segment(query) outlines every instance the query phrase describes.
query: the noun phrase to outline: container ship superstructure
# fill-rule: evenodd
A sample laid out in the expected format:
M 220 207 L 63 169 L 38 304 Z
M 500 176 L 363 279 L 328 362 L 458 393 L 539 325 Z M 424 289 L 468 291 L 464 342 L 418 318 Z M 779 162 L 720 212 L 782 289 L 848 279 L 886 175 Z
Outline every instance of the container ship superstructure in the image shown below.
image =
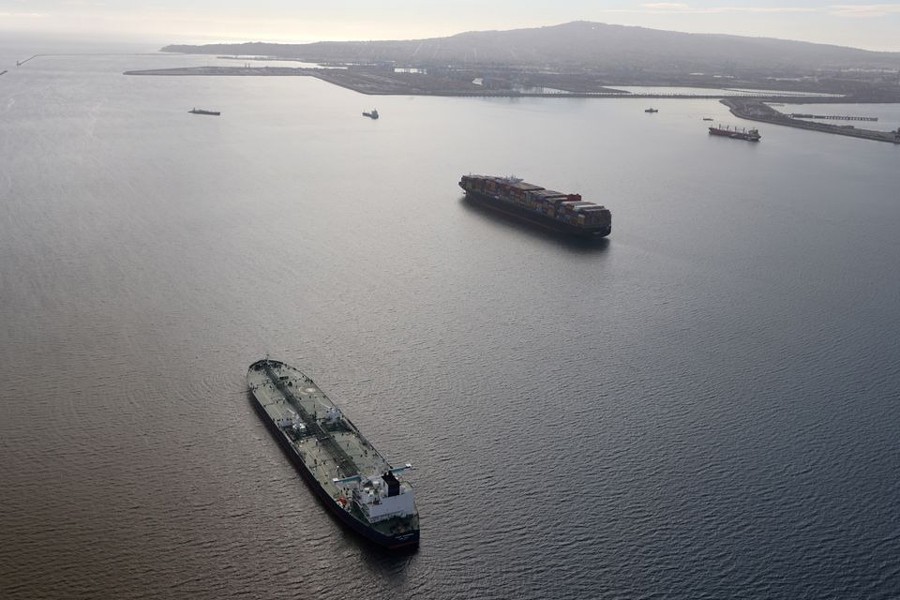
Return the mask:
M 413 489 L 401 476 L 411 465 L 393 468 L 313 381 L 297 369 L 284 363 L 267 358 L 251 364 L 246 375 L 255 408 L 310 487 L 325 505 L 346 525 L 370 541 L 389 549 L 415 548 L 419 541 L 419 520 Z
M 589 238 L 601 238 L 611 234 L 611 212 L 604 206 L 582 200 L 581 194 L 566 194 L 525 182 L 521 179 L 513 177 L 474 175 L 464 175 L 459 182 L 460 187 L 466 192 L 467 197 L 490 207 L 525 220 L 559 232 Z

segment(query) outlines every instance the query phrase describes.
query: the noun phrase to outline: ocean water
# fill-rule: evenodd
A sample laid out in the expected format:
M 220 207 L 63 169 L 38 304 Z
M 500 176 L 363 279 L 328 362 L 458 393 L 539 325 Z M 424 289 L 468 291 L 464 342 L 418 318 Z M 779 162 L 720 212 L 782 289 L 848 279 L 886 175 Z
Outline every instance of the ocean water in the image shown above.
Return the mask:
M 498 99 L 365 96 L 309 78 L 128 77 L 123 70 L 216 63 L 216 58 L 136 54 L 140 49 L 39 48 L 19 41 L 0 50 L 0 149 L 0 598 L 559 598 L 896 598 L 900 587 L 900 366 L 898 146 L 766 125 L 759 145 L 707 136 L 704 118 L 747 127 L 714 100 L 654 100 L 658 114 L 645 114 L 646 101 L 627 99 Z M 248 365 L 268 353 L 310 374 L 390 461 L 411 463 L 422 523 L 422 547 L 413 555 L 387 556 L 343 529 L 313 497 L 251 408 L 244 379 Z M 456 181 L 465 173 L 511 174 L 609 206 L 614 232 L 599 244 L 573 243 L 466 204 Z M 187 114 L 194 106 L 222 111 L 218 118 Z M 375 106 L 383 117 L 375 122 L 359 114 Z M 17 68 L 15 60 L 47 53 Z

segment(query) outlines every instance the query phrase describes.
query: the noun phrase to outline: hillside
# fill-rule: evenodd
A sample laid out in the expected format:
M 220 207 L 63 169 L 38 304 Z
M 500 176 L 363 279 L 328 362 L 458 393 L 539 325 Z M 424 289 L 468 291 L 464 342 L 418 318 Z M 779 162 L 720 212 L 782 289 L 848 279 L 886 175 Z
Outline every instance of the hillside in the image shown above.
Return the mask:
M 259 55 L 321 62 L 390 63 L 408 66 L 452 65 L 456 67 L 495 66 L 524 67 L 568 71 L 666 73 L 712 72 L 740 76 L 765 74 L 786 76 L 825 70 L 871 69 L 900 70 L 900 53 L 883 53 L 830 45 L 773 39 L 711 34 L 691 34 L 642 28 L 586 22 L 574 22 L 560 25 L 529 29 L 468 32 L 448 37 L 406 41 L 324 42 L 305 44 L 280 44 L 260 43 L 165 46 L 164 52 L 241 55 Z

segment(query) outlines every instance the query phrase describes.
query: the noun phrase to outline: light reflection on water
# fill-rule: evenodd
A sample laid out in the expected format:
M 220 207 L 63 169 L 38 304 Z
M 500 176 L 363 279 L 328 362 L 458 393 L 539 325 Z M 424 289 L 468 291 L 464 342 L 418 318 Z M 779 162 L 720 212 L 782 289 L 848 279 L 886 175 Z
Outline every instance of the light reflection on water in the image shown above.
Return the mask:
M 361 118 L 372 99 L 310 78 L 123 77 L 124 70 L 203 63 L 198 57 L 46 57 L 3 76 L 0 100 L 2 377 L 0 499 L 0 597 L 196 596 L 464 598 L 713 597 L 889 597 L 900 586 L 893 524 L 899 507 L 897 437 L 900 335 L 895 147 L 767 125 L 759 145 L 708 136 L 703 117 L 730 117 L 715 100 L 663 100 L 651 119 L 640 99 L 379 97 L 379 121 Z M 422 547 L 413 557 L 387 558 L 361 543 L 318 505 L 248 404 L 245 368 L 266 353 L 304 369 L 394 463 L 410 461 L 422 520 Z M 468 206 L 455 182 L 467 173 L 511 174 L 606 205 L 613 211 L 613 235 L 596 247 L 574 244 Z M 196 104 L 223 111 L 220 118 L 198 118 L 185 112 Z

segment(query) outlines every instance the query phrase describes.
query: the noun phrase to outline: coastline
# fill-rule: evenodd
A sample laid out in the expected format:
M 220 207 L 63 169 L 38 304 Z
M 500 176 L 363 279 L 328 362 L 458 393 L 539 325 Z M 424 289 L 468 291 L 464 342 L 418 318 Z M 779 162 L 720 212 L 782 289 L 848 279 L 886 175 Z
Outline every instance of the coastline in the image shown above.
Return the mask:
M 622 91 L 612 86 L 600 86 L 590 90 L 579 91 L 559 90 L 550 92 L 530 91 L 518 91 L 513 89 L 484 87 L 456 79 L 364 68 L 338 69 L 269 66 L 257 67 L 244 66 L 240 67 L 200 66 L 125 71 L 123 75 L 138 76 L 221 76 L 225 77 L 242 76 L 310 76 L 365 95 L 416 95 L 466 97 L 531 97 L 580 98 L 721 99 L 724 95 L 711 89 L 709 94 L 651 93 L 634 93 Z M 782 101 L 786 98 L 775 96 L 771 93 L 745 94 L 742 98 L 766 99 Z M 823 100 L 825 96 L 811 96 L 796 95 L 790 96 L 789 101 Z M 646 82 L 647 86 L 661 86 L 657 83 Z
M 235 76 L 272 77 L 299 76 L 312 77 L 366 95 L 395 95 L 461 97 L 528 97 L 677 99 L 715 99 L 726 105 L 734 116 L 742 119 L 896 144 L 900 144 L 900 131 L 884 131 L 859 128 L 852 125 L 836 125 L 800 120 L 779 112 L 766 103 L 836 102 L 858 104 L 877 101 L 850 97 L 829 98 L 811 95 L 778 96 L 771 93 L 736 97 L 723 97 L 722 93 L 698 94 L 629 93 L 610 87 L 599 88 L 595 91 L 561 92 L 520 91 L 508 89 L 486 89 L 468 82 L 444 77 L 435 77 L 373 69 L 334 69 L 266 66 L 260 67 L 237 67 L 203 66 L 125 71 L 123 75 L 140 76 Z

